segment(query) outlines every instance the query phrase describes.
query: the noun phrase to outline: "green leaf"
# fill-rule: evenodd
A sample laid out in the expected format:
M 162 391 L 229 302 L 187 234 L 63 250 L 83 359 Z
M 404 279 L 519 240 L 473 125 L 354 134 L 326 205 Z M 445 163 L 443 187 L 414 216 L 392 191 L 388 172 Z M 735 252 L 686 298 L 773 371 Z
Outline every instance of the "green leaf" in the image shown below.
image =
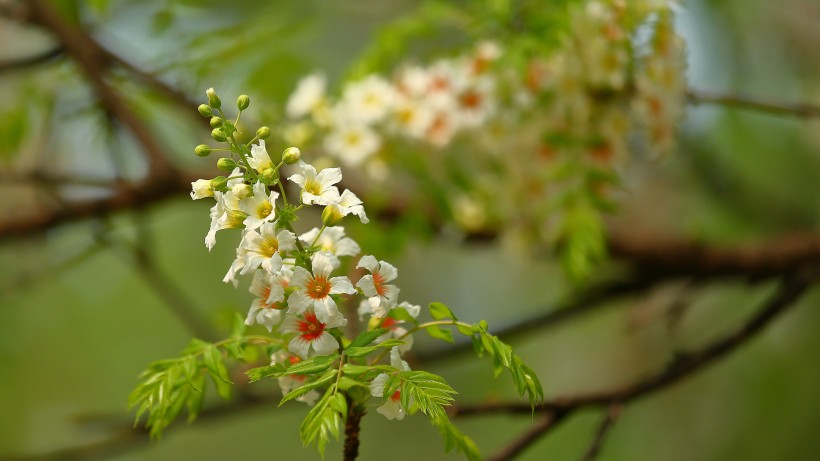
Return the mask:
M 203 354 L 203 362 L 205 366 L 214 378 L 222 381 L 228 384 L 232 384 L 229 377 L 227 369 L 222 360 L 222 354 L 216 347 L 212 347 Z
M 455 342 L 451 331 L 443 329 L 436 325 L 432 325 L 425 328 L 428 334 L 433 337 L 439 339 L 446 341 L 450 343 L 454 343 Z
M 445 305 L 438 302 L 434 302 L 429 305 L 429 310 L 431 315 L 434 319 L 439 320 L 450 319 L 457 320 L 457 319 L 450 309 Z
M 439 376 L 425 371 L 404 371 L 396 375 L 402 380 L 401 389 L 401 402 L 404 409 L 409 409 L 411 401 L 425 414 L 431 418 L 442 417 L 446 415 L 444 406 L 449 405 L 455 399 L 451 396 L 458 393 Z M 385 395 L 392 395 L 386 387 Z
M 471 461 L 481 461 L 481 455 L 477 447 L 472 439 L 462 434 L 457 427 L 453 425 L 445 415 L 431 419 L 432 424 L 436 427 L 444 440 L 445 444 L 445 452 L 449 452 L 455 447 L 458 451 L 462 453 Z
M 285 373 L 285 367 L 281 364 L 274 364 L 274 365 L 259 367 L 248 370 L 244 373 L 249 377 L 250 382 L 256 382 L 265 378 L 277 378 L 283 376 Z
M 352 357 L 358 357 L 365 356 L 369 354 L 378 349 L 389 348 L 401 345 L 406 342 L 400 340 L 394 339 L 389 339 L 376 345 L 363 347 L 353 347 L 349 346 L 345 350 L 345 355 Z
M 343 391 L 347 391 L 352 388 L 357 387 L 361 387 L 367 389 L 371 388 L 368 383 L 356 380 L 346 376 L 342 376 L 339 380 L 338 384 L 338 388 Z
M 343 373 L 351 375 L 361 375 L 371 371 L 390 372 L 396 371 L 396 369 L 388 365 L 358 365 L 347 363 L 342 366 Z
M 285 375 L 290 375 L 299 374 L 304 375 L 322 372 L 328 369 L 336 359 L 338 359 L 339 355 L 334 353 L 334 354 L 327 356 L 317 356 L 307 360 L 302 361 L 288 367 L 284 374 Z
M 291 391 L 280 400 L 279 407 L 286 402 L 299 397 L 307 393 L 332 381 L 336 377 L 337 371 L 334 369 L 329 371 L 316 380 L 308 383 Z
M 322 397 L 307 414 L 300 426 L 300 438 L 305 446 L 316 445 L 320 455 L 324 457 L 325 447 L 331 435 L 338 440 L 347 414 L 344 396 L 340 393 L 334 394 L 334 386 L 330 386 Z
M 405 308 L 397 307 L 390 310 L 389 316 L 397 320 L 411 323 L 415 325 L 419 324 L 418 320 L 413 317 L 409 314 Z
M 345 349 L 346 354 L 349 348 L 353 348 L 367 346 L 379 337 L 388 332 L 388 329 L 381 328 L 363 332 L 358 335 Z

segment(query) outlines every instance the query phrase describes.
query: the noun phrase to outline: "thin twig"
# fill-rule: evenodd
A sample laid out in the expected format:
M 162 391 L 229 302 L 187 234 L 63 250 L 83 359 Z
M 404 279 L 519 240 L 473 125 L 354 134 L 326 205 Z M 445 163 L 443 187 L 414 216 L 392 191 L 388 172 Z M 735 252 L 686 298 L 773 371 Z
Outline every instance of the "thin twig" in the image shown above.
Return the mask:
M 620 416 L 623 407 L 617 403 L 612 403 L 605 413 L 589 447 L 581 459 L 581 461 L 593 461 L 598 455 L 606 437 L 611 430 L 611 429 Z
M 820 106 L 812 104 L 802 103 L 797 103 L 793 104 L 759 100 L 737 95 L 730 95 L 705 92 L 699 90 L 689 89 L 686 94 L 688 102 L 694 105 L 713 104 L 768 113 L 776 115 L 789 115 L 802 118 L 807 118 L 820 117 Z

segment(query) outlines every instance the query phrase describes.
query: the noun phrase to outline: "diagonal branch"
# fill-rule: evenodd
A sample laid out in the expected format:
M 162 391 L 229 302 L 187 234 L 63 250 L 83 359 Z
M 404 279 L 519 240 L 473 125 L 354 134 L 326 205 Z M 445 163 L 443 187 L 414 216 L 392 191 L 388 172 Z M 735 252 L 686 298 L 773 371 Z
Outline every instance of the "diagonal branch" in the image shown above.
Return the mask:
M 604 415 L 594 436 L 590 445 L 582 458 L 582 461 L 593 461 L 598 455 L 606 437 L 619 417 L 623 407 L 617 403 L 612 403 Z
M 686 94 L 688 102 L 693 105 L 714 104 L 730 107 L 768 113 L 775 115 L 789 115 L 801 118 L 807 118 L 820 117 L 820 106 L 806 103 L 799 103 L 791 104 L 778 102 L 766 101 L 735 95 L 727 95 L 701 91 L 693 89 L 689 89 Z
M 795 275 L 787 277 L 781 284 L 777 292 L 759 311 L 733 332 L 712 342 L 693 352 L 679 354 L 666 368 L 654 374 L 627 385 L 592 393 L 553 399 L 537 406 L 535 410 L 549 413 L 562 412 L 571 412 L 581 408 L 607 406 L 616 403 L 627 403 L 670 386 L 703 369 L 734 351 L 757 335 L 774 319 L 796 303 L 820 274 L 820 267 L 816 264 Z M 528 404 L 517 403 L 494 403 L 454 407 L 450 413 L 455 416 L 469 416 L 493 413 L 531 414 L 532 410 Z

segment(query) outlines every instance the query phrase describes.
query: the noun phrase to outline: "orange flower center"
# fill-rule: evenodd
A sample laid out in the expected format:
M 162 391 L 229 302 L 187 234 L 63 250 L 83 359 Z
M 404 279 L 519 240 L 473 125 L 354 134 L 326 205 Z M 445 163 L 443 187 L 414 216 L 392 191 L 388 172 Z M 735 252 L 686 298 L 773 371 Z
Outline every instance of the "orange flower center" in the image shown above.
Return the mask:
M 306 340 L 312 341 L 320 337 L 324 333 L 325 325 L 324 323 L 319 322 L 314 313 L 310 312 L 304 313 L 304 320 L 297 323 L 297 328 L 301 333 L 301 337 Z
M 306 288 L 307 294 L 312 298 L 317 300 L 326 298 L 330 292 L 331 286 L 327 279 L 323 277 L 316 277 L 308 282 Z
M 374 286 L 378 295 L 385 296 L 386 288 L 383 284 L 384 284 L 384 280 L 383 276 L 379 273 L 375 273 L 372 275 L 373 279 Z
M 396 402 L 400 401 L 401 397 L 400 395 L 402 391 L 398 390 L 389 398 L 393 401 Z

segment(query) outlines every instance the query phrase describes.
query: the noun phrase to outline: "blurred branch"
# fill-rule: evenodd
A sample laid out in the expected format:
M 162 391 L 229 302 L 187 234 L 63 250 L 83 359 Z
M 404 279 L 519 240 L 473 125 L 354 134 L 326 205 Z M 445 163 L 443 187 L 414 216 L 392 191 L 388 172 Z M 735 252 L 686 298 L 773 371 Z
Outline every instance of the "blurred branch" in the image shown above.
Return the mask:
M 689 376 L 731 353 L 760 333 L 770 322 L 795 304 L 820 275 L 820 265 L 816 263 L 795 274 L 785 278 L 778 290 L 760 310 L 734 331 L 718 339 L 695 351 L 679 353 L 667 367 L 657 373 L 627 385 L 592 393 L 553 399 L 537 406 L 535 410 L 556 414 L 569 413 L 581 408 L 607 406 L 617 403 L 627 403 L 665 388 Z M 469 416 L 494 413 L 531 414 L 532 410 L 529 404 L 517 403 L 493 403 L 451 407 L 452 416 Z
M 598 455 L 606 437 L 619 417 L 623 407 L 617 403 L 613 403 L 605 413 L 590 445 L 582 458 L 582 461 L 593 461 Z
M 489 458 L 488 461 L 505 461 L 513 459 L 517 456 L 563 419 L 563 415 L 553 414 L 548 414 L 540 417 L 534 425 L 511 443 Z
M 95 237 L 99 242 L 106 245 L 131 264 L 137 272 L 149 286 L 165 303 L 169 309 L 185 327 L 189 329 L 191 334 L 200 339 L 208 341 L 213 341 L 217 339 L 218 335 L 208 322 L 204 320 L 200 312 L 193 301 L 185 295 L 179 287 L 173 285 L 167 275 L 163 273 L 153 259 L 144 242 L 138 245 L 130 245 L 123 241 L 119 241 L 112 238 L 105 232 L 98 232 Z M 147 231 L 141 228 L 140 235 L 144 236 Z
M 141 427 L 134 427 L 130 424 L 124 424 L 111 431 L 109 436 L 99 441 L 87 444 L 34 455 L 15 456 L 3 458 L 3 461 L 89 461 L 97 459 L 105 459 L 146 446 L 150 440 L 148 429 Z M 263 397 L 256 397 L 245 394 L 240 394 L 240 398 L 232 402 L 204 409 L 197 418 L 198 423 L 203 424 L 222 421 L 224 417 L 245 413 L 249 410 L 260 409 L 267 409 L 267 404 L 274 404 L 281 399 L 281 395 L 274 393 Z M 183 424 L 176 424 L 171 427 L 181 427 Z
M 727 95 L 700 91 L 700 90 L 689 89 L 686 94 L 688 102 L 694 105 L 714 104 L 741 109 L 751 110 L 779 115 L 789 115 L 801 118 L 807 118 L 820 117 L 820 106 L 816 105 L 803 103 L 793 104 L 765 101 L 734 95 Z
M 30 0 L 28 4 L 30 11 L 30 20 L 50 30 L 61 44 L 67 55 L 73 59 L 82 71 L 107 111 L 123 123 L 142 147 L 148 161 L 149 176 L 168 178 L 176 174 L 176 169 L 170 162 L 169 157 L 155 139 L 150 129 L 138 118 L 118 92 L 104 79 L 107 69 L 105 62 L 106 56 L 100 53 L 95 41 L 81 30 L 65 22 L 47 0 Z
M 48 62 L 60 57 L 64 54 L 64 49 L 61 47 L 57 47 L 29 56 L 16 59 L 0 60 L 0 74 L 12 71 L 24 69 Z

